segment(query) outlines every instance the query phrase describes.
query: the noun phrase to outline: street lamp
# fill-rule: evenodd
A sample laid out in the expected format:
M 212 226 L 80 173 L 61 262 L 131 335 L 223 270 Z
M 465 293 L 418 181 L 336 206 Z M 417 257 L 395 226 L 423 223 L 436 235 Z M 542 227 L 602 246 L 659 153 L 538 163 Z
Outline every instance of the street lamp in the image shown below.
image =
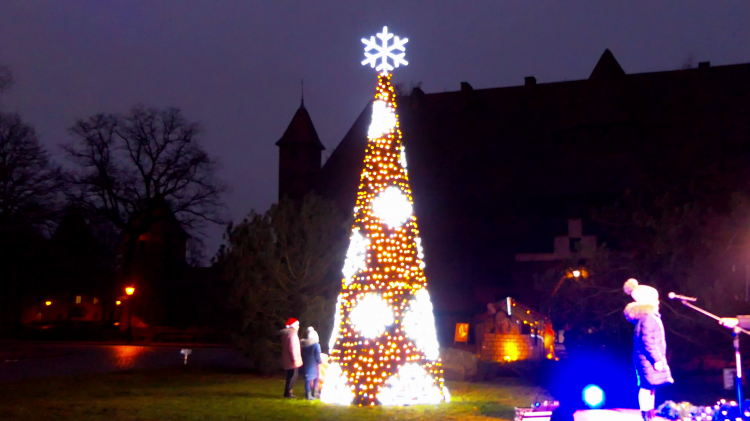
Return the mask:
M 52 305 L 52 301 L 49 301 L 49 300 L 45 302 L 46 307 L 47 306 L 51 306 Z
M 133 305 L 132 301 L 135 290 L 135 286 L 125 286 L 125 292 L 127 296 L 126 304 L 127 318 L 128 338 L 128 342 L 132 342 L 133 338 L 132 324 L 133 316 L 132 318 Z M 119 306 L 119 300 L 118 303 Z

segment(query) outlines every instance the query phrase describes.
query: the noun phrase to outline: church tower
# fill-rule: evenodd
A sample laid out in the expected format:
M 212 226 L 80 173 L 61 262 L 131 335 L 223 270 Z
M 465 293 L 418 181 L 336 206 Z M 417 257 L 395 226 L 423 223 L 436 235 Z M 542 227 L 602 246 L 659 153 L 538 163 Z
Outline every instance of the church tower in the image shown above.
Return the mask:
M 296 202 L 301 203 L 305 195 L 312 191 L 321 168 L 321 153 L 325 148 L 319 139 L 309 114 L 304 105 L 303 98 L 300 107 L 295 114 L 291 122 L 281 138 L 276 144 L 279 148 L 279 198 L 288 197 Z

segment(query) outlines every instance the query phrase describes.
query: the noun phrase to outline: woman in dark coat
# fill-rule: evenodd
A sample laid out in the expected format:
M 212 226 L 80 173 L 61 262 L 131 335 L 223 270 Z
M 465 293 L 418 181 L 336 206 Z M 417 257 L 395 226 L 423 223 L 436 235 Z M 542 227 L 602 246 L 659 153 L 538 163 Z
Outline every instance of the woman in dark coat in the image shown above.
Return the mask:
M 669 383 L 674 383 L 666 357 L 666 343 L 664 327 L 659 312 L 659 296 L 657 290 L 649 286 L 641 285 L 634 279 L 629 279 L 624 286 L 624 291 L 632 297 L 635 301 L 627 305 L 624 312 L 627 319 L 635 325 L 634 339 L 633 360 L 637 374 L 639 390 L 639 404 L 644 420 L 649 421 L 655 418 L 655 387 Z
M 307 339 L 302 340 L 302 349 L 303 373 L 305 377 L 305 384 L 306 400 L 314 400 L 317 396 L 319 370 L 319 366 L 322 362 L 321 355 L 321 351 L 319 343 L 319 336 L 313 327 L 308 327 Z

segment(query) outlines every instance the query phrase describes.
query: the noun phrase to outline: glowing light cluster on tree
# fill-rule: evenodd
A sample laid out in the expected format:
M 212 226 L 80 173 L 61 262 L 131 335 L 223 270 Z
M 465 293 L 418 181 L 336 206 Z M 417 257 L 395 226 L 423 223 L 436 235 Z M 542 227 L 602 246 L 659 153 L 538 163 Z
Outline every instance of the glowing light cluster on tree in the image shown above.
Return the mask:
M 350 320 L 358 334 L 365 338 L 372 339 L 376 338 L 384 333 L 387 327 L 394 323 L 393 312 L 387 302 L 384 301 L 379 294 L 369 293 L 362 296 L 351 311 L 349 315 Z
M 410 199 L 397 187 L 391 186 L 384 191 L 379 193 L 372 203 L 372 210 L 374 215 L 391 228 L 402 227 L 412 216 L 413 211 Z
M 354 275 L 359 271 L 366 268 L 366 256 L 367 248 L 369 245 L 369 240 L 360 233 L 358 228 L 354 228 L 352 234 L 343 269 L 344 281 L 347 285 L 351 282 Z
M 437 404 L 444 401 L 449 402 L 450 398 L 448 394 L 447 388 L 440 389 L 436 387 L 429 374 L 418 364 L 411 363 L 400 366 L 398 373 L 390 377 L 378 397 L 383 405 L 399 405 L 401 406 L 415 404 Z
M 409 309 L 405 314 L 403 323 L 405 331 L 410 338 L 413 338 L 418 348 L 422 350 L 428 360 L 434 361 L 439 358 L 439 343 L 438 345 L 433 312 L 433 307 L 430 300 L 429 294 L 426 289 L 420 289 L 415 295 L 415 299 L 409 302 Z
M 375 65 L 378 58 L 384 61 L 378 65 L 379 75 L 365 155 L 354 211 L 354 223 L 350 245 L 343 270 L 342 288 L 337 305 L 330 349 L 331 365 L 326 374 L 321 397 L 325 403 L 366 406 L 379 404 L 390 405 L 432 404 L 449 401 L 449 393 L 444 384 L 432 306 L 424 273 L 424 255 L 413 209 L 413 200 L 406 169 L 406 155 L 402 145 L 393 86 L 388 71 L 394 68 L 386 60 L 391 58 L 396 66 L 408 64 L 403 60 L 403 54 L 392 54 L 393 49 L 402 51 L 406 39 L 395 38 L 395 47 L 386 44 L 394 36 L 385 29 L 378 36 L 383 42 L 382 48 L 376 45 L 373 37 L 370 41 L 363 39 L 367 58 L 363 64 Z M 368 53 L 372 48 L 380 51 L 378 56 Z

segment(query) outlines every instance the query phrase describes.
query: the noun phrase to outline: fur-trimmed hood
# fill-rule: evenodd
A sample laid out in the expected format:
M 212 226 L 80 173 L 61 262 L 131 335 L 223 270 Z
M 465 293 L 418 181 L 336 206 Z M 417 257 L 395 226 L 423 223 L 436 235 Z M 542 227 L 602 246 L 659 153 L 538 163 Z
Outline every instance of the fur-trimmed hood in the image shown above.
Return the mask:
M 278 333 L 279 335 L 284 336 L 297 335 L 298 330 L 297 330 L 290 328 L 283 328 L 285 329 L 281 329 Z
M 654 314 L 659 316 L 659 311 L 657 305 L 647 303 L 631 302 L 626 306 L 624 310 L 624 314 L 627 320 L 634 324 L 638 322 L 641 319 L 649 315 Z
M 301 340 L 301 346 L 304 347 L 313 345 L 317 343 L 319 343 L 319 336 L 317 332 L 315 331 L 313 327 L 308 327 L 308 331 L 307 338 Z

